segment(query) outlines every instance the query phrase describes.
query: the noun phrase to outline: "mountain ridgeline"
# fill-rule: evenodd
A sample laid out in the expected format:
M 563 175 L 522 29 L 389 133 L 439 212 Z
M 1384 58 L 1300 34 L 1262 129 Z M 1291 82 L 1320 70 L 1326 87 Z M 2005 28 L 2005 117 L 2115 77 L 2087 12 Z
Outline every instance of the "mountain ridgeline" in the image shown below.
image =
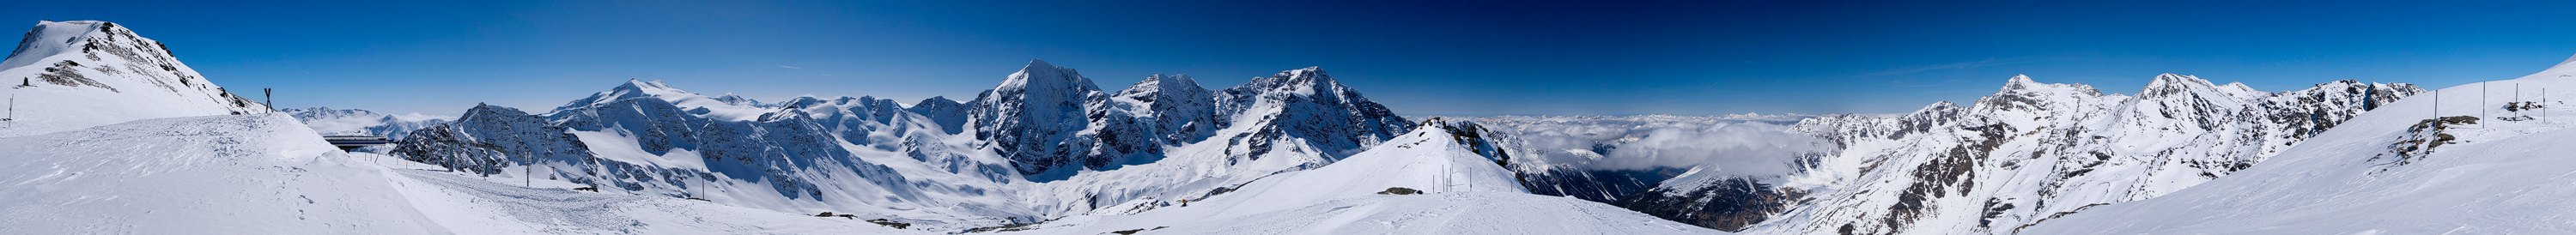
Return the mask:
M 2359 114 L 2425 91 L 2412 85 L 2336 81 L 2287 92 L 2260 92 L 2238 83 L 2219 85 L 2192 76 L 2161 74 L 2136 95 L 2104 94 L 2084 84 L 2042 84 L 2020 75 L 2009 80 L 2002 89 L 1966 107 L 1943 101 L 1910 113 L 1894 115 L 1828 115 L 1802 118 L 1788 130 L 1823 140 L 1822 148 L 1786 153 L 1794 172 L 1775 175 L 1736 175 L 1715 177 L 1678 170 L 1588 170 L 1558 165 L 1515 166 L 1532 182 L 1535 193 L 1568 195 L 1617 205 L 1668 219 L 1724 230 L 1758 234 L 2011 234 L 2017 228 L 2093 206 L 2153 198 L 2243 170 Z M 1613 142 L 1586 149 L 1523 149 L 1519 151 L 1613 150 L 1632 147 Z
M 824 207 L 847 213 L 881 213 L 889 217 L 950 222 L 993 218 L 1027 220 L 1087 209 L 1090 205 L 1206 188 L 1057 186 L 1117 183 L 1095 177 L 1058 183 L 1082 174 L 1162 161 L 1181 146 L 1205 146 L 1218 154 L 1203 157 L 1222 168 L 1266 158 L 1289 168 L 1249 167 L 1245 176 L 1321 166 L 1413 129 L 1413 123 L 1366 99 L 1317 68 L 1291 70 L 1223 90 L 1206 90 L 1187 75 L 1155 75 L 1120 91 L 1104 92 L 1076 71 L 1034 60 L 993 89 L 963 103 L 936 96 L 904 106 L 897 101 L 867 97 L 800 97 L 780 102 L 763 102 L 730 95 L 706 96 L 680 90 L 660 82 L 632 81 L 540 114 L 486 104 L 473 108 L 456 120 L 415 130 L 398 140 L 394 153 L 409 159 L 481 174 L 518 174 L 522 172 L 639 193 L 696 198 L 774 209 Z M 1127 196 L 1081 200 L 1023 200 L 1050 188 L 1074 188 L 1093 198 L 1103 194 Z M 1180 182 L 1235 175 L 1212 174 Z

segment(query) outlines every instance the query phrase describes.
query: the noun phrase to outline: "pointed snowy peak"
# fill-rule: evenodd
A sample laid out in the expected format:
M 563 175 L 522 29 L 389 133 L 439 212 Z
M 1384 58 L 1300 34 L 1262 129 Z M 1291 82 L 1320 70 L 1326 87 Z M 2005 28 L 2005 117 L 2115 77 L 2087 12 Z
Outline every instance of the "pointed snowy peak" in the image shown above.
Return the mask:
M 2016 75 L 2008 80 L 2006 85 L 1997 94 L 2032 92 L 2046 92 L 2050 93 L 2065 92 L 2070 92 L 2073 94 L 2087 94 L 2096 95 L 2101 94 L 2091 86 L 2084 84 L 2063 84 L 2043 83 L 2037 82 L 2027 75 Z
M 1078 74 L 1074 69 L 1055 66 L 1041 60 L 1032 60 L 1028 65 L 1006 77 L 1005 81 L 978 99 L 969 116 L 976 138 L 985 141 L 1007 158 L 1019 163 L 1018 168 L 1022 173 L 1033 175 L 1073 163 L 1065 142 L 1087 126 L 1085 107 L 1104 95 L 1092 81 Z
M 1214 114 L 1230 129 L 1246 125 L 1258 126 L 1250 130 L 1284 130 L 1280 132 L 1266 131 L 1259 133 L 1218 133 L 1217 138 L 1232 138 L 1258 136 L 1268 138 L 1292 137 L 1304 139 L 1307 147 L 1319 149 L 1325 159 L 1337 159 L 1412 129 L 1415 124 L 1395 115 L 1383 105 L 1370 101 L 1357 91 L 1339 83 L 1318 67 L 1283 71 L 1268 77 L 1256 78 L 1244 84 L 1222 90 L 1216 94 L 1217 106 Z M 1258 156 L 1270 153 L 1265 145 L 1251 145 L 1249 149 L 1232 153 L 1239 156 Z
M 766 107 L 746 98 L 735 97 L 740 99 L 730 101 L 680 90 L 661 81 L 643 81 L 630 79 L 624 83 L 607 91 L 600 92 L 586 98 L 575 100 L 556 108 L 544 115 L 551 117 L 586 110 L 612 107 L 634 107 L 631 105 L 661 105 L 627 102 L 628 100 L 646 98 L 655 99 L 682 110 L 687 110 L 688 114 L 709 118 L 738 121 L 755 120 L 762 114 L 772 111 Z
M 1267 77 L 1258 77 L 1244 84 L 1227 90 L 1232 90 L 1244 88 L 1265 89 L 1278 89 L 1282 88 L 1295 89 L 1314 89 L 1319 88 L 1330 89 L 1335 88 L 1346 89 L 1318 66 L 1299 69 L 1283 71 Z
M 2518 78 L 2516 79 L 2576 79 L 2576 56 L 2571 56 L 2570 58 L 2559 63 L 2541 72 Z
M 2214 86 L 2216 85 L 2204 79 L 2200 79 L 2195 76 L 2174 74 L 2175 73 L 2163 73 L 2152 79 L 2149 86 L 2173 86 L 2177 85 L 2190 86 Z
M 2008 80 L 2004 90 L 2015 90 L 2045 85 L 2034 81 L 2027 75 L 2015 75 Z
M 1923 116 L 1932 116 L 1936 115 L 1941 116 L 1946 116 L 1956 112 L 1960 107 L 1955 103 L 1949 101 L 1943 100 L 1930 105 L 1925 106 L 1917 110 L 1906 115 L 1907 116 L 1914 116 L 1918 117 Z
M 1008 76 L 1004 82 L 997 86 L 994 90 L 1015 90 L 1076 91 L 1098 91 L 1097 85 L 1079 74 L 1075 69 L 1056 66 L 1042 60 L 1033 59 L 1021 69 Z
M 1210 90 L 1200 86 L 1190 77 L 1186 75 L 1167 76 L 1163 74 L 1154 74 L 1125 89 L 1118 92 L 1117 96 L 1129 96 L 1137 94 L 1158 93 L 1169 91 L 1182 92 L 1196 91 L 1199 92 L 1205 92 Z
M 48 57 L 57 55 L 83 53 L 108 49 L 114 55 L 130 61 L 161 61 L 176 62 L 160 42 L 140 38 L 130 30 L 107 21 L 79 21 L 41 21 L 27 33 L 22 41 L 4 63 L 0 63 L 0 69 L 13 69 L 24 66 L 39 65 Z
M 611 92 L 630 92 L 642 94 L 656 95 L 667 94 L 689 94 L 687 92 L 674 88 L 666 84 L 659 80 L 649 81 L 643 81 L 632 79 L 617 87 L 612 88 Z
M 2194 76 L 2165 73 L 2159 75 L 2139 92 L 2141 98 L 2149 98 L 2166 97 L 2196 92 L 2222 92 L 2216 85 Z
M 176 59 L 161 42 L 138 36 L 132 31 L 114 23 L 95 21 L 42 21 L 27 32 L 24 39 L 0 65 L 0 78 L 16 88 L 0 90 L 0 94 L 18 97 L 17 127 L 0 130 L 0 137 L 18 133 L 36 133 L 83 128 L 142 119 L 191 116 L 245 114 L 273 112 L 272 108 L 254 99 L 239 96 L 212 82 Z

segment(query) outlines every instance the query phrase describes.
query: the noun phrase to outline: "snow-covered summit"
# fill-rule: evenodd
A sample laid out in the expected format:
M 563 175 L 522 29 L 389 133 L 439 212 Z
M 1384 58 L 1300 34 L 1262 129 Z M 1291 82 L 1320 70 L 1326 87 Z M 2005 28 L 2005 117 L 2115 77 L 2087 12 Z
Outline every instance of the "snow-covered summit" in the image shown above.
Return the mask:
M 0 66 L 0 79 L 19 78 L 18 83 L 8 83 L 12 88 L 0 91 L 16 98 L 16 119 L 0 129 L 0 137 L 76 129 L 142 119 L 189 116 L 261 113 L 270 112 L 270 107 L 248 98 L 238 96 L 215 84 L 175 58 L 163 43 L 139 36 L 133 31 L 115 23 L 96 21 L 41 21 L 27 33 L 25 38 Z
M 1274 129 L 1279 131 L 1252 132 L 1234 136 L 1218 135 L 1225 138 L 1255 138 L 1247 148 L 1228 151 L 1234 154 L 1256 158 L 1272 150 L 1271 141 L 1303 140 L 1282 147 L 1290 147 L 1302 152 L 1321 153 L 1325 163 L 1352 154 L 1413 128 L 1413 124 L 1380 104 L 1368 100 L 1357 91 L 1338 82 L 1318 66 L 1279 72 L 1271 76 L 1255 78 L 1244 84 L 1222 90 L 1217 95 L 1217 114 L 1220 122 L 1231 124 L 1227 128 L 1257 128 L 1252 130 Z
M 974 128 L 973 135 L 997 148 L 1006 158 L 1014 160 L 1021 174 L 1039 174 L 1061 166 L 1075 164 L 1085 148 L 1064 144 L 1076 133 L 1086 128 L 1088 121 L 1083 105 L 1104 95 L 1096 85 L 1073 69 L 1055 66 L 1044 61 L 1034 59 L 1022 69 L 1007 76 L 1005 80 L 995 88 L 980 95 L 969 113 L 970 125 Z

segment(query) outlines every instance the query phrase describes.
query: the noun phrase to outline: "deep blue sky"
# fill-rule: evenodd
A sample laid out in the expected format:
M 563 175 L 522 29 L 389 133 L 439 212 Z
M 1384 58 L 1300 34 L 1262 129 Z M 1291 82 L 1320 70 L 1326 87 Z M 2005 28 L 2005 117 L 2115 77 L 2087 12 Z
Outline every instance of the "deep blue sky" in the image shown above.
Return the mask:
M 364 1 L 249 3 L 226 1 L 151 2 L 25 1 L 0 9 L 0 21 L 32 25 L 36 20 L 102 20 L 120 23 L 168 44 L 183 61 L 233 91 L 278 87 L 280 106 L 350 108 L 452 115 L 480 101 L 540 112 L 630 79 L 662 80 L 685 90 L 707 94 L 736 93 L 771 102 L 800 95 L 885 97 L 910 101 L 937 95 L 967 100 L 1034 58 L 1072 68 L 1114 90 L 1154 73 L 1191 74 L 1213 90 L 1283 70 L 1319 65 L 1373 99 L 1407 115 L 1578 115 L 1904 112 L 1938 100 L 1966 102 L 1993 92 L 2011 75 L 2027 74 L 2044 83 L 2089 83 L 2109 93 L 2133 93 L 2157 73 L 2179 73 L 2276 92 L 2339 79 L 2446 86 L 2524 76 L 2576 54 L 2576 2 L 2430 3 L 2435 1 L 2282 3 L 2204 2 L 1977 3 L 1760 1 L 1581 5 L 1552 2 L 1309 2 L 1199 1 L 1107 3 L 1064 1 L 1022 2 L 946 1 L 890 2 L 463 2 L 371 3 Z

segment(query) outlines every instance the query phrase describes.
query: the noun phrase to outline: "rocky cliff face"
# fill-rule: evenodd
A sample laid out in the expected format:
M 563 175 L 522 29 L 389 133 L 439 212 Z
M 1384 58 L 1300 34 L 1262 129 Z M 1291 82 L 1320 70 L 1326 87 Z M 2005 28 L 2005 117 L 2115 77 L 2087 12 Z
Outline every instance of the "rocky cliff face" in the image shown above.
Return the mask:
M 1227 149 L 1225 153 L 1243 160 L 1256 160 L 1277 151 L 1286 151 L 1289 155 L 1320 157 L 1323 163 L 1348 156 L 1412 128 L 1413 124 L 1379 104 L 1369 101 L 1354 90 L 1341 84 L 1318 67 L 1282 71 L 1269 77 L 1256 78 L 1244 84 L 1222 90 L 1217 95 L 1216 108 L 1217 122 L 1230 124 L 1222 129 L 1249 130 L 1215 137 L 1211 140 L 1222 140 L 1235 147 Z
M 1055 171 L 1057 175 L 1067 175 L 1080 168 L 1058 168 L 1096 162 L 1107 162 L 1109 156 L 1088 152 L 1087 141 L 1072 140 L 1076 134 L 1087 128 L 1088 118 L 1083 105 L 1105 97 L 1090 80 L 1081 76 L 1073 69 L 1054 66 L 1041 60 L 1033 60 L 1027 66 L 1007 77 L 1001 85 L 980 95 L 969 112 L 969 119 L 977 139 L 985 141 L 1005 157 L 1015 162 L 1015 168 L 1023 174 L 1035 175 Z

